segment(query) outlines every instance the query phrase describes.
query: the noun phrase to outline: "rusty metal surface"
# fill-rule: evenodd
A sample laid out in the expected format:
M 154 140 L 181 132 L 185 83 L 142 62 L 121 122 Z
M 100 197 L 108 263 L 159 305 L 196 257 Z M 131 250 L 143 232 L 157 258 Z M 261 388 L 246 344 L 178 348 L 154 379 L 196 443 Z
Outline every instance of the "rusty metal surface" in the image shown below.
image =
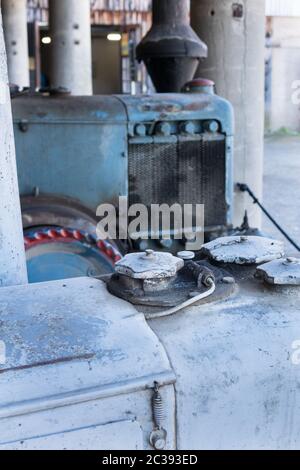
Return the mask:
M 123 104 L 117 99 L 113 97 L 38 97 L 18 98 L 13 101 L 13 110 L 20 192 L 22 196 L 28 196 L 33 194 L 38 187 L 40 194 L 46 194 L 58 197 L 67 197 L 79 202 L 96 215 L 96 209 L 100 203 L 112 203 L 117 204 L 119 195 L 127 195 L 127 118 Z

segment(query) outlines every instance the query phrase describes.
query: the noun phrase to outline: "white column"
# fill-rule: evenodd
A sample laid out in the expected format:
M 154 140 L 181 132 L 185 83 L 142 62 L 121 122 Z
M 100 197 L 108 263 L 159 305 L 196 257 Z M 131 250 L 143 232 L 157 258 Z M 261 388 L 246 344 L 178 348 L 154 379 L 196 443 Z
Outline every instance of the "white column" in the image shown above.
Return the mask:
M 17 85 L 20 87 L 29 87 L 30 82 L 29 75 L 29 59 L 28 42 L 27 19 L 27 0 L 1 0 L 3 19 L 3 24 L 7 55 L 9 79 L 10 83 Z
M 90 0 L 49 0 L 50 24 L 50 32 L 52 40 L 51 77 L 51 86 L 55 88 L 60 87 L 64 87 L 69 89 L 73 95 L 92 95 L 92 69 L 91 36 Z
M 7 65 L 3 32 L 1 10 L 0 12 L 0 286 L 7 286 L 23 284 L 27 284 L 27 276 L 25 256 L 23 234 L 18 186 L 13 130 L 11 110 L 10 96 L 8 84 Z
M 262 198 L 263 166 L 264 101 L 264 63 L 265 29 L 265 0 L 244 0 L 237 2 L 230 0 L 191 0 L 191 25 L 208 47 L 208 58 L 200 63 L 197 75 L 212 79 L 216 84 L 216 92 L 230 101 L 234 106 L 236 122 L 235 135 L 235 183 L 247 183 L 256 195 Z M 234 221 L 235 225 L 241 224 L 245 209 L 247 208 L 251 226 L 261 227 L 261 210 L 255 206 L 247 195 L 236 191 L 234 209 Z

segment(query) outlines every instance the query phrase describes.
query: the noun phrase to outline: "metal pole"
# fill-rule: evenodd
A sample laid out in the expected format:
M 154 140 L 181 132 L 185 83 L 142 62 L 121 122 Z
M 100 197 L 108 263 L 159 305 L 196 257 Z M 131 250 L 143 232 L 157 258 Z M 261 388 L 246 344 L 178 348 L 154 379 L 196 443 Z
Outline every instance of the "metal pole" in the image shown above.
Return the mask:
M 27 0 L 2 0 L 3 24 L 7 55 L 9 80 L 13 84 L 17 85 L 22 88 L 29 87 L 30 83 L 29 70 L 29 57 L 28 42 L 27 19 Z
M 211 79 L 215 82 L 217 93 L 230 101 L 233 105 L 235 112 L 235 182 L 242 182 L 248 184 L 260 198 L 262 197 L 263 181 L 263 144 L 264 122 L 264 83 L 265 25 L 265 0 L 245 0 L 241 2 L 235 2 L 231 0 L 191 0 L 191 24 L 194 29 L 208 45 L 208 59 L 199 64 L 197 75 Z M 251 226 L 261 227 L 261 212 L 246 195 L 241 193 L 236 187 L 234 209 L 234 224 L 239 227 L 247 208 Z
M 190 0 L 152 0 L 153 22 L 155 24 L 189 24 L 190 20 L 189 18 Z
M 0 11 L 0 286 L 7 286 L 25 284 L 27 283 L 27 276 L 25 255 L 18 185 L 14 141 L 10 97 L 8 83 L 7 62 L 2 24 L 2 16 Z
M 50 26 L 50 32 L 52 41 L 51 76 L 51 87 L 56 88 L 63 87 L 69 89 L 73 95 L 92 95 L 92 89 L 91 27 L 90 10 L 90 0 L 49 0 Z

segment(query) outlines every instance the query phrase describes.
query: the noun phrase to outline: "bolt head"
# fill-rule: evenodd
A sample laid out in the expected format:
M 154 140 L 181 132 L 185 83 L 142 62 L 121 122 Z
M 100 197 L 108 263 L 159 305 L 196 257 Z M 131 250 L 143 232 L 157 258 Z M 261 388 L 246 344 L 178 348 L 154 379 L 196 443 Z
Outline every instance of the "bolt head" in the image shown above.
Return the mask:
M 289 265 L 290 264 L 298 263 L 298 259 L 297 258 L 289 257 L 286 259 L 286 261 Z
M 155 254 L 154 250 L 148 249 L 146 249 L 145 252 L 146 257 L 150 257 L 154 255 Z
M 146 126 L 143 124 L 138 124 L 135 128 L 135 132 L 138 136 L 142 137 L 146 136 L 147 132 Z
M 195 134 L 196 130 L 195 125 L 193 122 L 187 122 L 182 124 L 182 131 L 187 134 L 191 135 Z
M 222 280 L 223 283 L 226 284 L 235 284 L 235 279 L 232 277 L 224 277 Z
M 154 448 L 157 450 L 163 450 L 165 447 L 166 443 L 164 439 L 160 438 L 156 439 L 158 440 L 155 440 L 154 444 Z

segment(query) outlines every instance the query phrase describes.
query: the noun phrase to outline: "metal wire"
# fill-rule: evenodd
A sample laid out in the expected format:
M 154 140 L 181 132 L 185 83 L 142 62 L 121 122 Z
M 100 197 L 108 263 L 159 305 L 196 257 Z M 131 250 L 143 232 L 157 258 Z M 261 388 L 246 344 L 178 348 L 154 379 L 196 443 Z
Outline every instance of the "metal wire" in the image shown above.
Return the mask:
M 215 282 L 211 279 L 210 284 L 211 282 L 211 287 L 206 291 L 179 305 L 175 307 L 165 311 L 154 313 L 146 313 L 145 316 L 147 320 L 155 319 L 170 316 L 206 298 L 210 296 L 215 292 L 216 288 Z
M 237 187 L 239 188 L 241 192 L 247 192 L 252 199 L 253 199 L 254 203 L 258 205 L 262 211 L 276 227 L 282 234 L 292 245 L 296 250 L 300 252 L 300 247 L 287 233 L 272 216 L 262 204 L 248 186 L 249 185 L 238 183 Z

